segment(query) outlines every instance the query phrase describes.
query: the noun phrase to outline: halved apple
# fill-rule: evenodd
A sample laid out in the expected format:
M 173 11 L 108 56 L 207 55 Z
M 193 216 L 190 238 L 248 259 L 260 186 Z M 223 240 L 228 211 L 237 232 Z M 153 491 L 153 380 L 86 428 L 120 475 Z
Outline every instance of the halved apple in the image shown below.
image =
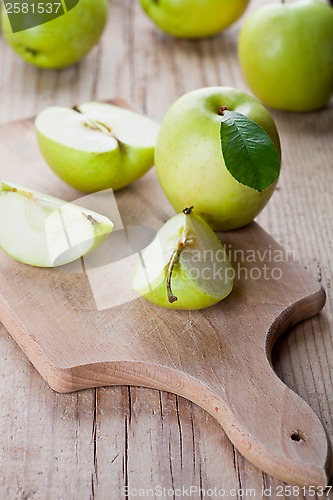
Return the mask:
M 72 108 L 58 107 L 52 107 L 45 110 L 38 115 L 35 122 L 39 147 L 44 158 L 48 164 L 59 177 L 70 185 L 81 191 L 90 193 L 108 189 L 118 190 L 136 180 L 147 172 L 154 165 L 154 153 L 157 136 L 159 129 L 159 124 L 144 116 L 129 110 L 108 104 L 96 102 L 90 102 Z
M 160 229 L 152 243 L 142 251 L 141 255 L 132 280 L 132 287 L 136 292 L 154 304 L 167 308 L 183 310 L 192 310 L 206 308 L 219 302 L 231 292 L 233 285 L 234 271 L 228 259 L 228 255 L 220 240 L 207 223 L 200 217 L 192 213 L 192 208 L 187 208 L 180 214 L 173 217 Z
M 44 267 L 55 267 L 70 263 L 87 254 L 106 240 L 113 228 L 113 223 L 106 217 L 78 206 L 50 196 L 36 192 L 24 187 L 8 182 L 0 182 L 0 248 L 16 260 L 33 266 Z

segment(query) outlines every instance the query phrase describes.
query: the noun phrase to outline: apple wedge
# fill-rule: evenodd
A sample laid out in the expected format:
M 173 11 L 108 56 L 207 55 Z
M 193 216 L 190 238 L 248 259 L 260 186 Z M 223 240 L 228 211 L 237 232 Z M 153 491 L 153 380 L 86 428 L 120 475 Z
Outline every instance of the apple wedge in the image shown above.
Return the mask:
M 36 192 L 21 186 L 7 182 L 0 182 L 0 248 L 16 260 L 29 265 L 41 267 L 54 267 L 64 265 L 74 261 L 87 254 L 106 240 L 113 228 L 113 223 L 106 217 L 78 206 L 50 196 Z
M 51 168 L 63 181 L 81 191 L 90 193 L 112 188 L 114 190 L 121 189 L 145 174 L 154 165 L 154 153 L 156 141 L 159 130 L 159 124 L 144 116 L 129 110 L 108 104 L 96 102 L 90 102 L 72 108 L 58 107 L 52 107 L 45 110 L 38 115 L 35 122 L 39 147 L 46 162 Z
M 142 252 L 132 279 L 132 287 L 136 292 L 154 304 L 167 308 L 181 310 L 193 310 L 202 309 L 216 304 L 229 295 L 233 287 L 234 271 L 229 261 L 228 256 L 220 240 L 207 223 L 200 217 L 191 212 L 193 207 L 186 209 L 166 222 L 158 232 L 156 238 Z

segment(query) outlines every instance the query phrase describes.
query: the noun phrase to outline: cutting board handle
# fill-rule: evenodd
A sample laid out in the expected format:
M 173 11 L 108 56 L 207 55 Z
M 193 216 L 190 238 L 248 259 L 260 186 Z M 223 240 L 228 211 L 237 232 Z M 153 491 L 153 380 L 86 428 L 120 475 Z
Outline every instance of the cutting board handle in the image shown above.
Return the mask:
M 261 365 L 260 373 L 254 371 L 251 375 L 247 372 L 242 376 L 240 372 L 234 384 L 230 381 L 239 397 L 230 394 L 224 387 L 225 397 L 216 397 L 206 409 L 218 420 L 237 449 L 257 467 L 289 484 L 296 484 L 306 486 L 327 486 L 331 472 L 331 446 L 320 420 L 307 403 L 286 386 L 277 376 L 267 361 L 258 359 Z
M 317 292 L 292 304 L 280 312 L 269 327 L 265 328 L 265 319 L 262 323 L 260 332 L 254 337 L 266 339 L 264 345 L 252 349 L 247 338 L 238 338 L 236 343 L 230 345 L 229 358 L 237 360 L 241 351 L 246 362 L 237 369 L 233 363 L 223 365 L 223 387 L 215 394 L 218 399 L 207 410 L 218 420 L 237 449 L 256 466 L 268 473 L 279 478 L 288 483 L 309 486 L 326 486 L 331 476 L 332 462 L 331 443 L 318 417 L 306 402 L 283 383 L 274 371 L 271 361 L 272 349 L 277 338 L 291 326 L 299 322 L 301 318 L 311 317 L 323 308 L 326 300 L 326 294 L 320 287 Z

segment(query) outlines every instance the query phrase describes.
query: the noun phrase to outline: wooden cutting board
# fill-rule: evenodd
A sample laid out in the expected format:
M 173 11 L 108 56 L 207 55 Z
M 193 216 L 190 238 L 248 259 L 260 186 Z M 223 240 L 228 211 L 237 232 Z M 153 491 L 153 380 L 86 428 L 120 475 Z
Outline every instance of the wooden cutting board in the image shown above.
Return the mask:
M 291 325 L 317 314 L 325 304 L 325 294 L 318 283 L 287 255 L 269 235 L 254 223 L 244 229 L 220 234 L 229 251 L 235 268 L 241 268 L 232 294 L 220 304 L 204 311 L 188 312 L 167 311 L 138 298 L 108 309 L 97 310 L 95 292 L 101 290 L 103 296 L 119 296 L 119 281 L 129 278 L 111 264 L 92 274 L 61 269 L 49 270 L 28 267 L 0 252 L 0 319 L 18 344 L 51 387 L 58 392 L 68 392 L 97 386 L 127 384 L 144 386 L 176 393 L 198 404 L 218 420 L 237 449 L 252 463 L 266 472 L 288 483 L 312 486 L 327 484 L 331 466 L 331 449 L 322 425 L 312 409 L 275 375 L 270 358 L 273 345 L 278 336 Z M 0 126 L 0 177 L 71 201 L 82 196 L 62 183 L 45 165 L 38 151 L 32 119 Z M 116 195 L 124 227 L 137 227 L 143 224 L 156 230 L 174 213 L 162 194 L 154 171 Z M 284 254 L 284 262 L 278 262 Z

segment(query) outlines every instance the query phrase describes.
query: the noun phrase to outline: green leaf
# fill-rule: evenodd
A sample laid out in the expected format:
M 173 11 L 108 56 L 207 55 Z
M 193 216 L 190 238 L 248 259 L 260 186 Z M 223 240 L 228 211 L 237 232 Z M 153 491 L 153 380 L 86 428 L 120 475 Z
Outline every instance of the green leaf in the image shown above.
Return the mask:
M 279 155 L 275 146 L 272 140 L 262 127 L 252 120 L 244 115 L 233 111 L 226 110 L 222 117 L 220 130 L 222 153 L 225 163 L 227 169 L 236 180 L 242 184 L 260 192 L 262 192 L 270 186 L 279 177 L 281 163 Z

